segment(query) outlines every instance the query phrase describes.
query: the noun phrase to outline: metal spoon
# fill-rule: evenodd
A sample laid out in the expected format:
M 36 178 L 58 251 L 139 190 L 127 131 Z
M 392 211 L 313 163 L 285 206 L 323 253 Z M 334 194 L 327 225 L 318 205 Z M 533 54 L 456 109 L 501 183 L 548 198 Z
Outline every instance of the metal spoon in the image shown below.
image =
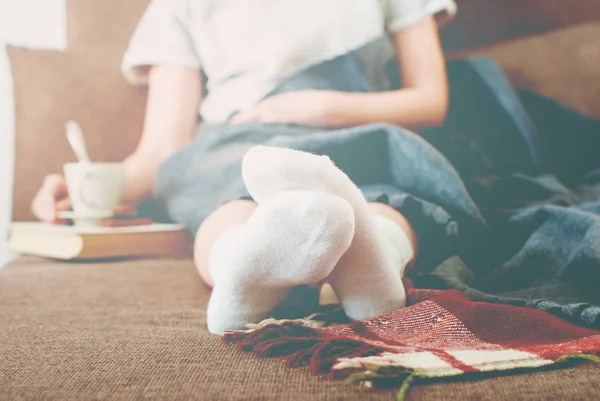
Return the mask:
M 89 163 L 90 159 L 87 152 L 85 143 L 85 139 L 81 130 L 80 126 L 74 121 L 68 121 L 66 125 L 67 131 L 67 138 L 71 147 L 79 161 L 80 162 L 85 162 Z

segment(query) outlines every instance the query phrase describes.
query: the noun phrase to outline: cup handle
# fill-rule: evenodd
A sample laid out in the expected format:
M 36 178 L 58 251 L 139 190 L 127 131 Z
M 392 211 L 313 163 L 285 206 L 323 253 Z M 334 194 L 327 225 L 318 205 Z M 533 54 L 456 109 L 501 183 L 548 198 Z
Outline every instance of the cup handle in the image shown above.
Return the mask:
M 101 205 L 98 205 L 94 200 L 89 198 L 86 194 L 85 187 L 86 189 L 86 183 L 98 176 L 92 172 L 86 172 L 81 179 L 78 192 L 79 192 L 79 196 L 82 202 L 88 207 L 92 209 L 101 209 Z

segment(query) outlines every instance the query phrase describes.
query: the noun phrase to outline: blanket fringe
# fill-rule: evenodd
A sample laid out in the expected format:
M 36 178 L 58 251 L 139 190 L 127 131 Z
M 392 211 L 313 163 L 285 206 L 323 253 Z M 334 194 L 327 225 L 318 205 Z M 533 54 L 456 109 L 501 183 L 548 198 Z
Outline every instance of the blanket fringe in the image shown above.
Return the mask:
M 396 400 L 403 401 L 415 379 L 423 377 L 432 377 L 431 373 L 403 366 L 397 363 L 382 361 L 374 362 L 367 357 L 383 354 L 384 350 L 374 346 L 340 336 L 323 335 L 313 326 L 307 327 L 305 321 L 295 320 L 277 321 L 270 319 L 250 330 L 226 332 L 223 337 L 224 342 L 233 343 L 240 349 L 260 357 L 275 357 L 286 361 L 292 367 L 309 366 L 313 374 L 329 374 L 332 379 L 344 379 L 351 383 L 360 383 L 369 388 L 385 386 L 399 387 Z M 600 358 L 596 354 L 567 354 L 554 359 L 555 363 L 582 360 L 600 363 Z M 355 366 L 341 359 L 366 358 Z M 339 365 L 345 363 L 343 368 Z
M 559 362 L 565 362 L 574 360 L 576 361 L 581 360 L 585 360 L 590 361 L 596 363 L 600 363 L 600 357 L 597 356 L 592 354 L 567 354 L 559 357 L 556 361 Z
M 398 366 L 369 365 L 365 365 L 362 372 L 353 374 L 346 379 L 346 382 L 351 383 L 361 382 L 369 388 L 373 388 L 373 384 L 376 383 L 380 386 L 386 384 L 390 384 L 394 387 L 399 387 L 397 395 L 397 401 L 403 401 L 416 378 L 421 377 L 427 377 L 419 370 Z
M 287 321 L 280 324 L 269 324 L 255 331 L 237 332 L 226 332 L 223 338 L 227 343 L 235 343 L 239 349 L 261 357 L 277 357 L 287 361 L 291 367 L 310 366 L 311 371 L 316 374 L 329 373 L 332 366 L 340 358 L 352 358 L 369 356 L 384 352 L 379 348 L 343 337 L 323 336 L 312 328 L 304 326 L 297 322 Z
M 417 375 L 416 373 L 413 373 L 407 377 L 404 381 L 397 394 L 397 401 L 403 401 L 409 389 Z

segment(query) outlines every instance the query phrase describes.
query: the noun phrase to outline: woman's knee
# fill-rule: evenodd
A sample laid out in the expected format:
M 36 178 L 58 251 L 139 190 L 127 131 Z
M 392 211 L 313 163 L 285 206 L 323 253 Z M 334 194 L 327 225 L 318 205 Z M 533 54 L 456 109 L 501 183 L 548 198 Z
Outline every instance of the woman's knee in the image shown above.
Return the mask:
M 202 278 L 207 284 L 212 285 L 212 281 L 208 269 L 208 258 L 213 245 L 218 237 L 225 231 L 232 227 L 240 225 L 246 222 L 257 206 L 253 201 L 245 200 L 234 200 L 223 205 L 211 213 L 202 223 L 198 229 L 195 239 L 194 250 L 194 258 L 196 266 Z

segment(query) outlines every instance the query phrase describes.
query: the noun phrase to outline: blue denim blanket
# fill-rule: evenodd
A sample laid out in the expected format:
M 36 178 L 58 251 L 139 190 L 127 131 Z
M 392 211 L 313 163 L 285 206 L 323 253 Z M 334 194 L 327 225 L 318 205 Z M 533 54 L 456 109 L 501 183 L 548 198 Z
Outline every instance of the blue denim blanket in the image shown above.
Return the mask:
M 241 175 L 241 160 L 247 149 L 256 144 L 286 147 L 327 155 L 359 185 L 368 200 L 388 203 L 405 215 L 413 224 L 420 242 L 420 255 L 412 277 L 416 286 L 438 288 L 458 287 L 473 299 L 539 308 L 577 323 L 600 328 L 600 295 L 594 283 L 600 283 L 600 169 L 590 150 L 600 133 L 599 124 L 542 97 L 513 90 L 494 63 L 486 59 L 473 58 L 449 63 L 448 68 L 451 85 L 451 107 L 447 123 L 442 128 L 415 133 L 395 126 L 378 124 L 342 129 L 324 129 L 285 125 L 252 124 L 237 126 L 226 124 L 214 126 L 203 124 L 194 142 L 166 162 L 160 170 L 154 196 L 174 221 L 185 224 L 194 232 L 209 213 L 225 202 L 248 197 Z M 282 84 L 272 94 L 301 89 L 321 89 L 351 91 L 371 91 L 360 62 L 351 53 L 302 71 Z M 391 76 L 393 86 L 399 83 Z M 563 154 L 566 148 L 574 154 Z

